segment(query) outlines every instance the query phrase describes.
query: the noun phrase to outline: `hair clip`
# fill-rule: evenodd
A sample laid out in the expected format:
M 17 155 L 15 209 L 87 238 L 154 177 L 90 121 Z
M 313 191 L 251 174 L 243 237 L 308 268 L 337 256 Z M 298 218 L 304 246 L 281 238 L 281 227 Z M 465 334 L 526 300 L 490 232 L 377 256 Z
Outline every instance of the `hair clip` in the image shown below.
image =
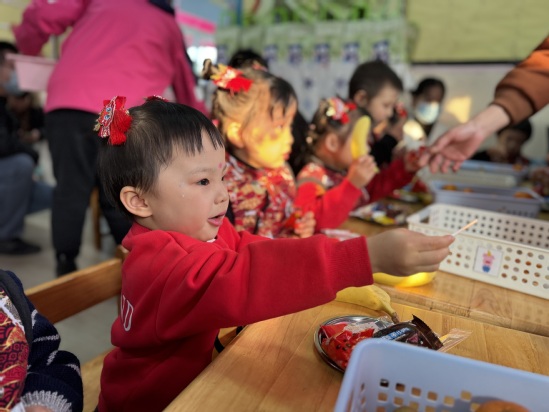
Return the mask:
M 351 110 L 352 111 L 356 109 L 356 105 L 351 102 L 346 102 L 341 99 L 337 97 L 333 97 L 326 100 L 329 106 L 325 112 L 326 116 L 332 120 L 337 121 L 342 124 L 346 124 L 350 121 L 348 114 Z
M 170 101 L 162 96 L 158 95 L 152 95 L 145 98 L 145 102 L 158 100 L 161 101 L 168 102 Z
M 122 96 L 116 96 L 109 100 L 103 100 L 104 107 L 101 111 L 98 119 L 94 128 L 95 131 L 98 131 L 98 135 L 102 138 L 109 138 L 108 142 L 112 145 L 123 145 L 126 141 L 126 133 L 130 127 L 132 119 L 129 113 L 125 108 L 126 97 Z
M 229 90 L 232 93 L 237 93 L 243 91 L 248 91 L 252 85 L 253 81 L 243 76 L 243 73 L 239 70 L 222 64 L 218 64 L 218 73 L 212 75 L 211 78 L 214 84 L 215 84 L 220 88 Z

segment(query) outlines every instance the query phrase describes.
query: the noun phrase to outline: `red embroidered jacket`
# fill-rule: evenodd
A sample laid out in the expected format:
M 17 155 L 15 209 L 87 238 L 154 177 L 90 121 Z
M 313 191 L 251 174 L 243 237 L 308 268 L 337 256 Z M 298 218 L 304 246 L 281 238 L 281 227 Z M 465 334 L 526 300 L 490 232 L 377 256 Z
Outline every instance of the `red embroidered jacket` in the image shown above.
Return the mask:
M 285 226 L 286 221 L 293 214 L 293 200 L 296 194 L 295 181 L 294 175 L 288 165 L 275 169 L 257 169 L 243 162 L 231 155 L 227 154 L 228 169 L 225 178 L 230 199 L 230 203 L 234 219 L 234 225 L 238 232 L 244 230 L 250 233 L 270 237 L 287 237 L 292 234 L 292 229 Z

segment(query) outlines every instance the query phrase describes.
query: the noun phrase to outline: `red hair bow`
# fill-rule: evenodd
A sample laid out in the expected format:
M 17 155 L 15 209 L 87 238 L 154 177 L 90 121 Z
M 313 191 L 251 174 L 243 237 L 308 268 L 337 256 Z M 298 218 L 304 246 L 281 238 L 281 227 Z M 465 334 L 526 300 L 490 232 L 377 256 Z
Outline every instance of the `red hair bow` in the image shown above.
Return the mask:
M 98 131 L 98 135 L 103 138 L 109 138 L 108 142 L 112 145 L 123 145 L 126 141 L 126 133 L 130 127 L 132 119 L 129 113 L 125 108 L 126 97 L 120 96 L 116 96 L 109 100 L 103 100 L 104 107 L 101 111 L 94 130 Z
M 211 76 L 211 78 L 214 84 L 221 88 L 229 90 L 232 93 L 237 93 L 241 91 L 248 91 L 252 85 L 253 81 L 243 76 L 243 74 L 241 71 L 231 67 L 220 64 L 218 66 L 219 72 Z
M 356 109 L 356 105 L 351 102 L 345 102 L 341 99 L 337 97 L 327 99 L 329 106 L 327 110 L 326 109 L 326 114 L 330 119 L 338 121 L 342 124 L 346 124 L 350 121 L 348 114 L 351 110 L 352 111 Z

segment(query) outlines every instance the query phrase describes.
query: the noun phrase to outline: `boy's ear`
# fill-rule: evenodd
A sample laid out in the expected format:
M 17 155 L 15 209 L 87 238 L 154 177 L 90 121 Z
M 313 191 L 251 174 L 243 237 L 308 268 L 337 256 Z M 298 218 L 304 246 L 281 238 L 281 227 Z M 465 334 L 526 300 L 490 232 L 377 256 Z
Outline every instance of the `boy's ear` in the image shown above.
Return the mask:
M 144 218 L 149 217 L 153 214 L 146 200 L 136 188 L 130 186 L 126 186 L 121 189 L 120 195 L 120 199 L 125 208 L 132 214 L 136 216 Z
M 242 139 L 241 132 L 241 127 L 242 127 L 241 123 L 235 122 L 230 122 L 227 128 L 227 138 L 232 145 L 238 148 L 244 148 L 244 143 Z
M 341 144 L 341 142 L 338 136 L 334 133 L 328 133 L 325 137 L 323 143 L 325 147 L 329 152 L 333 153 L 337 152 L 340 148 Z
M 356 104 L 360 107 L 365 107 L 368 103 L 368 99 L 369 99 L 368 95 L 366 91 L 361 89 L 356 92 L 352 98 L 355 104 Z

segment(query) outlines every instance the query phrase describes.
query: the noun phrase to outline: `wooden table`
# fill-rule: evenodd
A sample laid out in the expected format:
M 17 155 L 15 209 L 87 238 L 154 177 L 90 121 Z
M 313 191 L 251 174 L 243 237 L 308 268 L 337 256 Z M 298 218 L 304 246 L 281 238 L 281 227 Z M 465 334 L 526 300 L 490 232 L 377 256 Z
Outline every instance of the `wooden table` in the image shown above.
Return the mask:
M 342 315 L 356 314 L 372 315 L 373 313 L 362 307 L 340 302 L 333 302 L 316 308 L 250 325 L 226 348 L 224 352 L 175 399 L 166 411 L 226 410 L 237 411 L 332 411 L 336 401 L 343 375 L 325 364 L 316 351 L 313 344 L 313 334 L 319 324 L 330 318 Z M 427 323 L 434 331 L 443 334 L 454 328 L 472 331 L 472 335 L 449 352 L 456 355 L 542 374 L 549 375 L 549 338 L 478 322 L 462 317 L 433 312 L 395 303 L 395 308 L 402 319 L 410 319 L 414 313 Z
M 436 311 L 450 313 L 462 316 L 496 325 L 545 336 L 549 336 L 549 300 L 530 295 L 441 271 L 438 271 L 437 275 L 431 283 L 419 287 L 407 288 L 378 285 L 389 293 L 393 302 L 408 304 Z M 390 228 L 356 219 L 349 219 L 340 227 L 367 236 L 373 236 Z

